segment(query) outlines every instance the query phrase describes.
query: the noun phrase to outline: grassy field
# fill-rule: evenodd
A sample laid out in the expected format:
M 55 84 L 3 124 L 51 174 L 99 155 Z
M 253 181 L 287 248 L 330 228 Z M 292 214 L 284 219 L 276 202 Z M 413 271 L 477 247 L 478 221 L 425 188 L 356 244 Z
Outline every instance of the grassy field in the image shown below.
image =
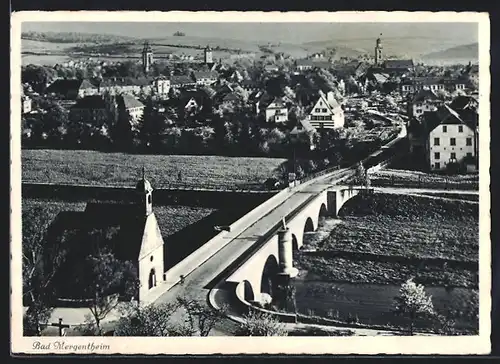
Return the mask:
M 262 158 L 203 156 L 134 155 L 118 153 L 105 153 L 93 151 L 22 150 L 22 178 L 24 182 L 125 186 L 134 186 L 141 174 L 141 169 L 145 167 L 147 177 L 155 188 L 166 187 L 170 184 L 178 182 L 178 172 L 182 174 L 182 183 L 195 187 L 204 185 L 231 186 L 263 183 L 276 169 L 285 160 L 270 158 Z
M 446 175 L 434 174 L 408 170 L 388 169 L 383 169 L 381 170 L 370 174 L 370 181 L 373 186 L 402 186 L 428 188 L 471 189 L 478 189 L 479 178 L 479 174 L 461 175 Z
M 165 239 L 186 227 L 198 221 L 215 212 L 217 210 L 206 208 L 196 208 L 184 206 L 155 206 L 154 210 L 162 235 Z M 42 218 L 48 225 L 56 217 L 59 212 L 64 211 L 83 211 L 86 206 L 86 202 L 74 202 L 39 199 L 23 199 L 22 204 L 22 216 L 29 215 L 30 211 L 34 211 L 43 208 L 46 215 Z M 31 230 L 30 226 L 23 226 L 23 230 Z M 30 224 L 31 222 L 23 219 L 23 224 Z
M 461 333 L 477 332 L 477 306 L 474 302 L 478 286 L 478 205 L 465 202 L 403 195 L 374 194 L 370 196 L 358 196 L 348 201 L 341 210 L 338 219 L 323 218 L 317 231 L 306 234 L 302 250 L 294 254 L 294 264 L 299 270 L 299 276 L 295 284 L 297 291 L 296 299 L 299 312 L 309 316 L 327 317 L 345 322 L 357 316 L 358 323 L 373 325 L 405 326 L 405 322 L 395 316 L 391 311 L 394 297 L 398 294 L 400 284 L 410 278 L 424 285 L 431 296 L 437 312 L 455 321 L 456 329 Z M 416 326 L 429 329 L 436 323 L 422 321 Z
M 346 203 L 340 213 L 341 219 L 330 225 L 329 235 L 315 244 L 316 251 L 311 253 L 301 253 L 296 257 L 299 267 L 321 279 L 357 283 L 398 284 L 411 277 L 426 285 L 477 288 L 478 276 L 477 268 L 479 243 L 478 222 L 478 206 L 467 202 L 421 198 L 413 196 L 376 194 L 369 197 L 356 197 Z

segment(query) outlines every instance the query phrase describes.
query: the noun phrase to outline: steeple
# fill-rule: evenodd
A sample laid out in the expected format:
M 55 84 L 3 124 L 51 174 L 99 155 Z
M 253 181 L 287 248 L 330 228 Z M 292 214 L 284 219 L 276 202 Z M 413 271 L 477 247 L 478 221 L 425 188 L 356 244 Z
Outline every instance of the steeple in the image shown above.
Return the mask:
M 145 169 L 143 165 L 142 172 L 142 178 L 138 182 L 136 186 L 136 191 L 138 198 L 138 204 L 144 211 L 145 216 L 149 216 L 152 212 L 152 195 L 153 189 L 150 183 L 145 176 Z
M 153 53 L 152 49 L 149 44 L 148 41 L 145 41 L 142 53 L 142 63 L 144 71 L 145 72 L 149 72 L 151 66 L 153 62 Z
M 381 38 L 382 34 L 381 32 L 379 39 L 378 37 L 376 41 L 375 52 L 375 65 L 379 65 L 381 64 L 383 55 L 382 52 L 383 46 L 382 48 Z
M 204 62 L 205 64 L 209 64 L 213 63 L 213 55 L 212 50 L 208 44 L 204 50 Z

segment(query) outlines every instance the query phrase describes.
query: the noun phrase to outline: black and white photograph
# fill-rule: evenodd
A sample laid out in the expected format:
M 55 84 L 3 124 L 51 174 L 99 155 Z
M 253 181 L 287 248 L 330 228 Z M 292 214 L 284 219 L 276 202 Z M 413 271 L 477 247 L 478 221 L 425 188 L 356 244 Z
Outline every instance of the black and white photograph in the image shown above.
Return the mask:
M 403 13 L 307 13 L 190 13 L 22 12 L 13 17 L 11 89 L 11 152 L 12 345 L 21 352 L 33 354 L 64 353 L 99 354 L 175 353 L 304 353 L 488 353 L 490 346 L 489 88 L 489 17 L 483 13 Z M 254 338 L 269 336 L 269 347 Z M 164 341 L 147 341 L 152 337 L 165 337 Z

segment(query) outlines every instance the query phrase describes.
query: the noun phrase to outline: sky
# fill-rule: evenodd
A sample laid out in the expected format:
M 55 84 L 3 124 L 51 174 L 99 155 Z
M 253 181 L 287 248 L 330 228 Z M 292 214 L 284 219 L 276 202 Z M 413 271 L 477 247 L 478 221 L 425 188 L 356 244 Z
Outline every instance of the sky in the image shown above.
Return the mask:
M 304 43 L 313 41 L 334 40 L 345 40 L 373 38 L 382 33 L 384 39 L 416 37 L 455 40 L 457 44 L 470 44 L 478 41 L 478 28 L 477 23 L 178 23 L 156 22 L 150 23 L 132 22 L 32 22 L 23 24 L 22 31 L 59 32 L 74 32 L 108 34 L 131 36 L 140 38 L 170 36 L 177 31 L 183 32 L 190 36 L 257 41 L 292 43 Z

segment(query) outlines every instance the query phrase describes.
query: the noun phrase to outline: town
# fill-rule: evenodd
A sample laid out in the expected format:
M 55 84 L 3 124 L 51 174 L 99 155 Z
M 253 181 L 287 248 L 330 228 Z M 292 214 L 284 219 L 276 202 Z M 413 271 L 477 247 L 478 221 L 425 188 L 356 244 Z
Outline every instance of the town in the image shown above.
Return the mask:
M 386 40 L 382 34 L 373 38 L 372 52 L 358 57 L 336 57 L 331 48 L 299 58 L 266 47 L 261 57 L 247 57 L 240 49 L 236 57 L 217 57 L 221 47 L 213 43 L 193 47 L 198 55 L 156 55 L 154 42 L 145 40 L 136 58 L 114 60 L 83 56 L 51 66 L 32 64 L 22 65 L 21 123 L 23 166 L 23 240 L 24 332 L 27 336 L 47 335 L 184 336 L 233 335 L 244 336 L 458 335 L 478 332 L 477 292 L 478 277 L 479 66 L 475 59 L 463 64 L 438 65 L 385 55 Z M 408 314 L 409 300 L 417 300 L 417 308 Z M 117 312 L 120 303 L 128 304 L 126 314 Z M 387 308 L 396 295 L 395 314 Z M 91 48 L 81 46 L 81 53 L 92 53 Z M 427 287 L 439 301 L 432 302 Z M 189 319 L 177 318 L 185 311 Z

